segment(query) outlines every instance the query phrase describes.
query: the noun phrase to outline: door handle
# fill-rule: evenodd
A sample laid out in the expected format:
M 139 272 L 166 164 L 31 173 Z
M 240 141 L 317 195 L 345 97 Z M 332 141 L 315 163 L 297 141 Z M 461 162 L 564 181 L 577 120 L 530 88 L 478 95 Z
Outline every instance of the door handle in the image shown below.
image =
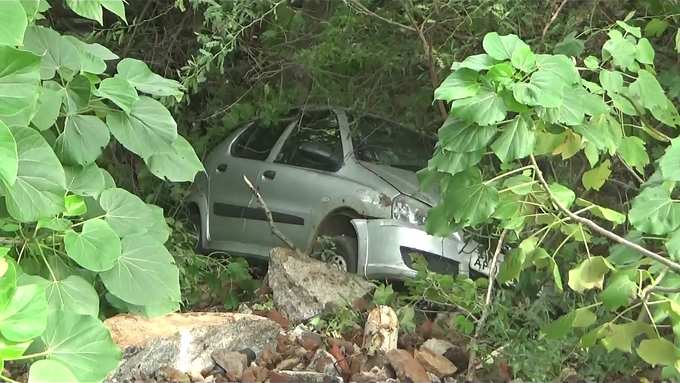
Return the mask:
M 228 167 L 228 165 L 223 163 L 224 164 L 219 164 L 216 168 L 217 172 L 221 173 L 226 171 Z
M 263 172 L 263 177 L 268 179 L 272 180 L 275 178 L 276 174 L 276 172 L 272 170 L 267 170 Z

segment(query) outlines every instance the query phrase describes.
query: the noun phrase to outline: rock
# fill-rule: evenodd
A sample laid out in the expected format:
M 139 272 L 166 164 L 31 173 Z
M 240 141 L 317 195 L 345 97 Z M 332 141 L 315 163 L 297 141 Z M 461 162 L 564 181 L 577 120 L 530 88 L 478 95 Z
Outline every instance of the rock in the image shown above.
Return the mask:
M 343 383 L 343 379 L 337 376 L 333 377 L 328 376 L 322 373 L 305 371 L 271 371 L 269 378 L 271 383 Z
M 242 383 L 261 383 L 265 382 L 268 378 L 270 372 L 266 368 L 253 365 L 253 366 L 246 368 L 243 373 L 241 380 Z
M 450 376 L 456 373 L 457 367 L 450 361 L 441 355 L 430 352 L 428 349 L 415 350 L 415 359 L 429 372 L 435 375 L 439 378 Z
M 154 374 L 156 381 L 165 382 L 190 383 L 191 381 L 190 377 L 185 373 L 171 367 L 164 366 L 158 369 Z
M 427 373 L 430 380 L 428 381 L 431 383 L 441 383 L 441 379 L 436 375 L 428 371 Z
M 299 323 L 330 310 L 334 307 L 343 306 L 370 293 L 376 286 L 355 274 L 345 273 L 332 269 L 322 262 L 311 258 L 298 258 L 292 250 L 281 248 L 274 248 L 271 252 L 267 277 L 269 285 L 273 292 L 273 301 L 276 308 L 285 314 L 291 323 Z
M 388 360 L 395 371 L 398 379 L 405 382 L 412 382 L 417 383 L 430 381 L 426 371 L 420 363 L 413 358 L 407 351 L 400 349 L 390 350 L 386 355 Z
M 260 366 L 271 368 L 278 364 L 282 359 L 281 355 L 276 351 L 274 345 L 267 345 L 260 354 L 257 360 L 257 364 Z
M 240 380 L 245 369 L 248 365 L 248 356 L 244 353 L 233 351 L 229 351 L 225 349 L 214 350 L 211 356 L 215 363 L 223 369 L 224 369 L 228 378 L 234 380 Z
M 354 383 L 380 383 L 385 382 L 393 378 L 389 373 L 389 371 L 385 368 L 374 367 L 368 371 L 363 371 L 356 373 L 351 376 L 350 381 Z
M 444 353 L 454 346 L 450 341 L 435 338 L 431 338 L 422 344 L 421 349 L 424 348 L 428 350 L 434 354 L 440 355 L 444 355 Z
M 209 369 L 213 364 L 211 354 L 217 349 L 236 350 L 248 348 L 257 354 L 261 352 L 265 345 L 275 342 L 282 328 L 273 321 L 257 316 L 233 313 L 204 313 L 177 313 L 150 319 L 132 315 L 120 315 L 107 319 L 104 323 L 110 330 L 113 340 L 124 351 L 120 366 L 111 374 L 109 382 L 118 382 L 131 381 L 136 376 L 150 376 L 161 367 L 168 366 L 185 373 L 189 372 L 196 373 Z
M 469 361 L 469 354 L 467 350 L 463 347 L 458 345 L 454 345 L 446 351 L 443 356 L 445 357 L 457 366 L 458 369 L 462 371 L 467 369 Z
M 386 353 L 397 348 L 398 335 L 399 329 L 399 320 L 394 310 L 388 306 L 382 305 L 376 307 L 369 312 L 364 329 L 363 344 L 363 348 L 370 356 L 377 351 L 385 352 Z
M 305 332 L 300 336 L 298 341 L 302 347 L 309 351 L 314 352 L 322 345 L 322 339 L 320 335 L 316 333 L 310 332 Z
M 293 357 L 285 359 L 277 364 L 274 370 L 290 370 L 294 368 L 299 365 L 301 361 L 299 357 Z
M 339 373 L 335 366 L 336 360 L 330 353 L 322 349 L 318 349 L 311 360 L 306 369 L 312 371 L 322 373 L 328 376 L 338 376 Z

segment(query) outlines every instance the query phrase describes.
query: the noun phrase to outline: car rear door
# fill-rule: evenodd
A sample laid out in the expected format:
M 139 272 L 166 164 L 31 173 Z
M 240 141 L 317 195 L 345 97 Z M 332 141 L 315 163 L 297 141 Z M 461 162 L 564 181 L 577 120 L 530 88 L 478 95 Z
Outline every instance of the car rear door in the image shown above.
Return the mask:
M 323 144 L 336 158 L 338 164 L 342 163 L 343 153 L 338 117 L 333 110 L 316 110 L 303 112 L 282 145 L 272 162 L 266 164 L 258 180 L 258 187 L 273 216 L 277 228 L 297 246 L 304 250 L 312 233 L 327 210 L 330 199 L 343 190 L 341 179 L 335 175 L 339 167 L 308 156 L 298 149 L 303 143 Z M 272 247 L 281 245 L 281 241 L 272 234 L 266 221 L 249 223 L 248 229 L 262 233 L 261 240 Z
M 209 225 L 209 239 L 214 248 L 247 253 L 252 251 L 252 245 L 256 243 L 257 236 L 246 230 L 248 221 L 253 216 L 252 212 L 258 209 L 257 202 L 252 193 L 243 180 L 245 174 L 254 184 L 273 147 L 287 126 L 291 123 L 293 119 L 284 119 L 275 123 L 267 124 L 260 121 L 256 121 L 250 124 L 231 142 L 217 149 L 211 155 L 207 164 L 207 170 L 210 177 L 210 187 L 209 202 L 210 206 Z

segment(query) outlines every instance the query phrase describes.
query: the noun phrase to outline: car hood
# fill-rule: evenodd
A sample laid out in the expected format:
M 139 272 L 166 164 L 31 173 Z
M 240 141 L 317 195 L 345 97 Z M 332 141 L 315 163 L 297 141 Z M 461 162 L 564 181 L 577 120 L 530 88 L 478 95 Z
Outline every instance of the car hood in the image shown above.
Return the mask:
M 360 161 L 360 164 L 394 187 L 399 192 L 413 197 L 431 206 L 436 205 L 440 199 L 439 192 L 435 190 L 424 192 L 420 190 L 416 173 L 411 171 L 389 166 Z

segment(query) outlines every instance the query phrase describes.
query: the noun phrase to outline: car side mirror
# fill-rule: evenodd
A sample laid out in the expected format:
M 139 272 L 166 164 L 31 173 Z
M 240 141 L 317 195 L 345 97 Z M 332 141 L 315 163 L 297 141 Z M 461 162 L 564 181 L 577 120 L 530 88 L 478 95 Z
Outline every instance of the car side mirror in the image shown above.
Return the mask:
M 340 168 L 342 163 L 336 156 L 328 145 L 322 143 L 316 142 L 307 142 L 299 145 L 298 150 L 310 159 L 320 162 L 328 166 L 329 168 L 336 169 Z

